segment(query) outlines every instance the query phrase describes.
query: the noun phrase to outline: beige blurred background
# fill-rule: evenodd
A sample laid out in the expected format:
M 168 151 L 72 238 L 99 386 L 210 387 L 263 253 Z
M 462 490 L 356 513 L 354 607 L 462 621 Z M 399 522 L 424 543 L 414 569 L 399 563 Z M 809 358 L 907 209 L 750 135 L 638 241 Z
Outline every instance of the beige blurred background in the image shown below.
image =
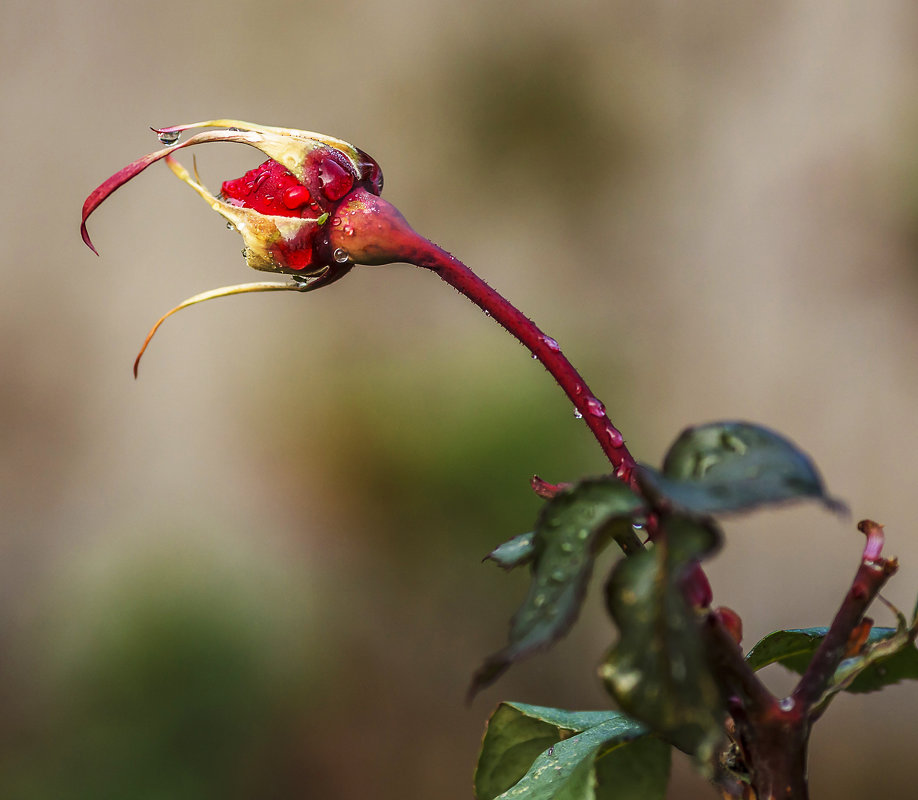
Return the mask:
M 784 431 L 815 456 L 831 489 L 852 505 L 849 522 L 805 506 L 727 523 L 728 545 L 709 567 L 717 599 L 743 614 L 748 645 L 776 627 L 828 624 L 856 566 L 861 543 L 852 523 L 866 515 L 883 521 L 902 568 L 885 593 L 897 606 L 912 608 L 918 584 L 918 227 L 918 8 L 907 0 L 874 3 L 472 2 L 34 2 L 7 0 L 2 10 L 0 80 L 4 158 L 0 503 L 0 796 L 14 798 L 467 798 L 483 720 L 501 698 L 582 709 L 605 706 L 593 668 L 614 636 L 595 591 L 575 632 L 553 651 L 516 668 L 468 708 L 462 697 L 479 660 L 501 645 L 526 579 L 478 562 L 494 544 L 530 528 L 539 505 L 526 486 L 532 472 L 557 481 L 604 471 L 602 456 L 560 392 L 514 341 L 436 278 L 405 266 L 356 269 L 348 279 L 313 295 L 249 295 L 191 309 L 165 324 L 134 382 L 130 363 L 152 321 L 177 302 L 201 290 L 247 280 L 238 237 L 159 164 L 113 197 L 90 222 L 98 259 L 79 241 L 77 216 L 85 194 L 118 168 L 158 145 L 147 127 L 225 116 L 321 131 L 350 140 L 380 160 L 389 197 L 422 232 L 456 253 L 559 340 L 605 403 L 638 458 L 655 463 L 684 425 L 720 418 L 750 419 Z M 874 696 L 840 698 L 813 734 L 811 771 L 813 797 L 909 796 L 918 689 L 911 683 Z M 247 148 L 199 148 L 198 167 L 211 188 L 258 162 Z M 677 758 L 672 798 L 712 797 L 713 793 Z M 791 684 L 775 671 L 776 691 Z

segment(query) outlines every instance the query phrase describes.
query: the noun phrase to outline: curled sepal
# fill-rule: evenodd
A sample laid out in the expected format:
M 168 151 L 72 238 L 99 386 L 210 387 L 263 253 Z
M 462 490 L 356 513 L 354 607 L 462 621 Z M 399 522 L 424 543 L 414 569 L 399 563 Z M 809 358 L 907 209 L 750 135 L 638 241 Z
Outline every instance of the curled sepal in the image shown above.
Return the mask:
M 357 177 L 379 184 L 375 187 L 377 195 L 382 187 L 382 177 L 376 162 L 364 152 L 346 141 L 315 132 L 272 126 L 265 126 L 238 120 L 220 119 L 153 129 L 162 139 L 174 136 L 176 141 L 181 132 L 202 128 L 227 128 L 229 133 L 242 132 L 256 136 L 252 143 L 273 160 L 281 164 L 302 182 L 307 179 L 306 168 L 310 155 L 321 147 L 331 148 L 345 155 L 350 161 Z
M 138 376 L 139 363 L 154 335 L 165 320 L 177 312 L 190 306 L 204 302 L 208 300 L 240 294 L 260 292 L 279 291 L 305 291 L 311 289 L 311 285 L 295 283 L 256 282 L 223 287 L 200 293 L 185 300 L 160 317 L 148 333 L 136 358 L 133 366 L 134 378 Z
M 344 141 L 312 132 L 255 125 L 235 120 L 211 120 L 204 122 L 155 129 L 162 141 L 171 145 L 140 158 L 118 171 L 93 191 L 84 202 L 81 225 L 82 240 L 96 253 L 86 227 L 87 219 L 107 197 L 156 161 L 167 159 L 176 175 L 194 188 L 216 210 L 238 227 L 246 238 L 248 264 L 257 269 L 294 274 L 347 261 L 347 255 L 336 258 L 334 248 L 328 248 L 328 231 L 325 224 L 347 195 L 358 189 L 368 196 L 378 195 L 382 187 L 382 175 L 378 165 L 370 156 Z M 224 181 L 219 200 L 170 157 L 175 151 L 191 146 L 214 142 L 226 142 L 246 144 L 261 151 L 270 159 L 237 180 Z M 229 127 L 195 133 L 186 141 L 177 143 L 181 131 L 222 125 Z M 230 208 L 244 209 L 248 213 L 231 215 Z
M 248 266 L 257 270 L 298 274 L 309 274 L 314 265 L 313 251 L 316 235 L 329 216 L 327 211 L 316 218 L 272 215 L 261 213 L 251 208 L 230 204 L 216 197 L 200 183 L 195 164 L 195 175 L 193 179 L 185 167 L 167 155 L 165 161 L 175 175 L 191 187 L 218 213 L 222 216 L 242 235 L 245 246 L 244 255 Z M 337 265 L 336 271 L 348 268 L 343 265 Z M 331 268 L 323 265 L 319 270 L 324 271 Z

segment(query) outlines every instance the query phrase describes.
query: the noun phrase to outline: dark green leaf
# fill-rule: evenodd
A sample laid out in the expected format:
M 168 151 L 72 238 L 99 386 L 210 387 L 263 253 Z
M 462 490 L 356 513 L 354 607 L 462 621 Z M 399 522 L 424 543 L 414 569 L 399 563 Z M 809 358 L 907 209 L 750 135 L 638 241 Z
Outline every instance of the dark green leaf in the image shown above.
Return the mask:
M 621 524 L 634 537 L 630 524 L 632 516 L 643 511 L 642 501 L 622 482 L 612 477 L 586 480 L 560 493 L 545 504 L 538 518 L 533 541 L 532 580 L 526 599 L 511 621 L 508 645 L 487 659 L 474 676 L 470 690 L 471 695 L 491 683 L 514 662 L 550 645 L 567 633 L 579 613 L 591 573 L 595 555 L 610 538 L 617 538 L 623 535 L 617 528 Z
M 713 551 L 719 543 L 719 534 L 712 522 L 673 516 L 659 519 L 662 535 L 652 549 L 624 560 L 617 565 L 606 588 L 607 601 L 610 612 L 620 631 L 620 638 L 599 671 L 608 689 L 623 710 L 701 761 L 708 761 L 721 738 L 724 716 L 722 698 L 708 665 L 696 613 L 684 600 L 681 580 L 697 559 Z
M 903 680 L 918 680 L 918 651 L 906 632 L 892 628 L 875 628 L 871 631 L 861 652 L 840 664 L 830 685 L 830 691 L 844 690 L 855 693 L 862 693 L 876 691 Z M 776 631 L 763 638 L 746 655 L 747 663 L 756 671 L 775 662 L 800 675 L 804 672 L 826 633 L 826 627 Z
M 475 795 L 478 800 L 521 798 L 538 800 L 663 800 L 668 779 L 670 750 L 668 745 L 647 734 L 646 728 L 618 712 L 572 712 L 514 703 L 502 703 L 489 720 L 475 776 Z
M 492 560 L 505 570 L 509 570 L 532 561 L 535 557 L 534 532 L 528 532 L 517 536 L 510 540 L 500 545 L 487 555 L 484 560 Z
M 764 505 L 770 505 L 805 499 L 818 499 L 834 512 L 846 511 L 844 504 L 826 494 L 821 477 L 811 459 L 791 442 L 777 433 L 761 426 L 740 422 L 719 422 L 685 429 L 667 453 L 661 472 L 642 465 L 638 473 L 639 480 L 649 494 L 664 498 L 673 506 L 698 514 L 710 514 L 745 511 Z

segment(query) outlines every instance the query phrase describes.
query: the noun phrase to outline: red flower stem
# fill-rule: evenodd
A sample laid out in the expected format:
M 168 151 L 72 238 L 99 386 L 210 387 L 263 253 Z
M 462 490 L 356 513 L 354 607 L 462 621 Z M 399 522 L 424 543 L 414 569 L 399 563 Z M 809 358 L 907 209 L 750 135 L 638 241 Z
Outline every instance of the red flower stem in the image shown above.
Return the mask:
M 603 404 L 597 399 L 579 373 L 564 355 L 556 341 L 544 333 L 526 316 L 455 257 L 422 237 L 417 236 L 416 246 L 412 248 L 410 263 L 429 269 L 484 311 L 516 338 L 542 363 L 571 401 L 593 434 L 612 465 L 615 475 L 636 489 L 634 478 L 635 461 L 624 443 L 623 436 L 606 415 Z

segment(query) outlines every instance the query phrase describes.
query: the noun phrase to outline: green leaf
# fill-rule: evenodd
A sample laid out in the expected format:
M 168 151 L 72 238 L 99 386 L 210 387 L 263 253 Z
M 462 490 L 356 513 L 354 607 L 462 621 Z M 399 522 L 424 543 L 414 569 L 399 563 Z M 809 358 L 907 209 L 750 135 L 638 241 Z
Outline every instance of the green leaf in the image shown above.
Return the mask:
M 578 616 L 591 574 L 595 556 L 611 538 L 626 540 L 628 535 L 634 537 L 630 519 L 644 510 L 642 502 L 622 481 L 608 477 L 586 480 L 557 495 L 546 503 L 538 518 L 533 539 L 532 578 L 527 598 L 511 620 L 508 646 L 486 659 L 473 678 L 470 695 L 493 682 L 514 662 L 550 645 L 565 635 Z
M 491 560 L 506 571 L 530 562 L 534 559 L 536 554 L 535 545 L 535 532 L 528 532 L 517 536 L 500 545 L 488 554 L 484 560 Z
M 647 733 L 646 728 L 618 712 L 571 712 L 517 703 L 502 703 L 489 720 L 475 775 L 475 795 L 478 800 L 521 798 L 528 800 L 653 800 L 664 798 L 669 773 L 670 747 Z
M 620 633 L 619 641 L 610 651 L 599 672 L 607 688 L 623 710 L 702 762 L 709 760 L 722 737 L 724 714 L 721 694 L 708 666 L 696 611 L 685 602 L 681 580 L 697 559 L 712 552 L 719 545 L 719 532 L 712 521 L 662 515 L 659 528 L 662 534 L 652 549 L 624 560 L 617 565 L 606 587 L 607 604 Z
M 742 422 L 718 422 L 689 428 L 680 435 L 667 453 L 661 472 L 642 465 L 638 472 L 639 481 L 648 494 L 664 498 L 675 507 L 697 514 L 710 514 L 747 511 L 757 507 L 805 499 L 818 499 L 832 511 L 846 512 L 844 504 L 828 495 L 817 469 L 809 457 L 786 438 L 764 427 Z
M 843 690 L 855 693 L 873 692 L 903 680 L 918 680 L 918 650 L 906 631 L 901 629 L 873 627 L 861 652 L 840 664 L 830 684 L 830 693 Z M 775 662 L 794 672 L 803 674 L 826 633 L 828 628 L 817 628 L 782 630 L 773 632 L 758 642 L 747 654 L 746 659 L 752 669 L 757 670 Z

